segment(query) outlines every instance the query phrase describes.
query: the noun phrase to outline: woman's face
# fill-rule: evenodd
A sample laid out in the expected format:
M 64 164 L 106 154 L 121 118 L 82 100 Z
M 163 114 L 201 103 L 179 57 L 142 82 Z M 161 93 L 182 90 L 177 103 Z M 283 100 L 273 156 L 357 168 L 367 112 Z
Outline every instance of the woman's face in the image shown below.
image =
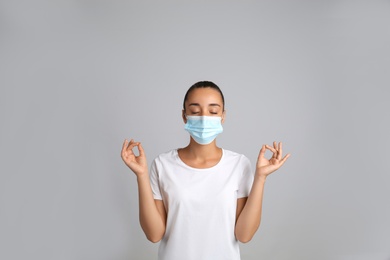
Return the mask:
M 223 124 L 225 113 L 222 98 L 220 93 L 216 90 L 212 88 L 196 88 L 190 92 L 185 103 L 185 110 L 183 110 L 183 119 L 186 124 L 186 115 L 191 116 L 218 116 L 222 117 L 222 122 Z

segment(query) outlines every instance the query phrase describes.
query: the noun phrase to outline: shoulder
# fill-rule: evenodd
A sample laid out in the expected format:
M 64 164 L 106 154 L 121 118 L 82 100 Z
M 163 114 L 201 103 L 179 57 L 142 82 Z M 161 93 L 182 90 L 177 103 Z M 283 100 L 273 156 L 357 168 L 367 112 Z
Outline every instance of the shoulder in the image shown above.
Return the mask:
M 155 174 L 160 175 L 163 170 L 168 167 L 169 168 L 173 167 L 177 164 L 177 160 L 176 159 L 175 154 L 177 154 L 177 149 L 173 149 L 171 150 L 160 154 L 156 157 L 155 157 L 151 164 L 150 170 L 151 170 L 152 175 Z
M 224 157 L 228 159 L 232 159 L 241 160 L 249 161 L 249 159 L 243 154 L 238 153 L 230 150 L 224 149 L 223 148 Z
M 168 158 L 174 157 L 177 153 L 177 149 L 171 149 L 171 150 L 164 152 L 158 155 L 157 158 L 163 159 Z
M 160 154 L 153 160 L 154 165 L 155 164 L 159 164 L 172 163 L 176 162 L 177 154 L 177 149 L 173 149 L 168 151 L 167 151 Z
M 230 150 L 223 149 L 224 155 L 223 154 L 225 163 L 226 162 L 230 162 L 236 164 L 246 167 L 251 165 L 251 163 L 249 159 L 243 154 L 238 153 Z

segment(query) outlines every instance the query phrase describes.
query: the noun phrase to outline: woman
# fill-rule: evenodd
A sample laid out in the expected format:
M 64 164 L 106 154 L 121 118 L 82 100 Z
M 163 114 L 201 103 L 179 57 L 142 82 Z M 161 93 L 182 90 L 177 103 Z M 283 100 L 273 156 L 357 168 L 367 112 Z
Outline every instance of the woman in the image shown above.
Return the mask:
M 137 177 L 139 196 L 139 215 L 141 227 L 149 240 L 153 242 L 161 241 L 159 248 L 159 260 L 223 260 L 240 260 L 239 246 L 238 241 L 245 243 L 251 240 L 260 224 L 264 186 L 267 176 L 283 165 L 289 155 L 282 157 L 282 143 L 273 142 L 273 147 L 264 144 L 259 153 L 254 176 L 248 158 L 243 155 L 223 149 L 217 146 L 215 137 L 222 132 L 222 125 L 225 119 L 224 98 L 220 88 L 212 82 L 204 81 L 195 84 L 189 88 L 184 98 L 182 115 L 186 130 L 190 135 L 190 142 L 186 147 L 169 151 L 160 155 L 153 161 L 149 175 L 145 153 L 140 142 L 124 140 L 121 156 L 126 165 L 134 172 Z M 273 154 L 271 159 L 265 159 L 265 150 L 270 150 Z M 131 149 L 138 147 L 139 155 L 135 155 Z

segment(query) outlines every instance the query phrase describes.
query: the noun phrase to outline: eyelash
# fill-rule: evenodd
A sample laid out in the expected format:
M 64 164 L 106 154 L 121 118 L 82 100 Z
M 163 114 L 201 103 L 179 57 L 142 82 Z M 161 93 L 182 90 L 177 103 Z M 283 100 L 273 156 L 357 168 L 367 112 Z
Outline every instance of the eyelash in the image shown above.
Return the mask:
M 210 112 L 210 114 L 219 114 L 216 112 Z M 199 114 L 199 112 L 192 112 L 192 114 Z

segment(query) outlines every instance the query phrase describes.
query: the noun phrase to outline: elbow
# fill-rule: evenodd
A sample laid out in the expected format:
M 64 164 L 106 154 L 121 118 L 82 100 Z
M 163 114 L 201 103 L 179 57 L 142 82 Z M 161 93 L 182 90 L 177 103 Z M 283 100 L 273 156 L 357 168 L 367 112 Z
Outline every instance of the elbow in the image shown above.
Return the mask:
M 146 236 L 149 241 L 153 243 L 157 243 L 161 241 L 164 236 L 165 232 L 165 230 L 162 230 L 162 231 L 150 233 L 145 233 Z
M 163 236 L 159 236 L 155 235 L 156 236 L 147 236 L 147 238 L 150 242 L 154 243 L 158 243 L 160 240 L 161 242 L 161 240 Z
M 153 239 L 155 238 L 148 238 L 149 241 L 153 243 L 157 243 L 161 241 L 161 238 Z
M 251 241 L 255 234 L 258 229 L 259 225 L 255 225 L 257 226 L 247 227 L 240 226 L 236 227 L 235 234 L 237 240 L 242 243 L 247 243 Z
M 147 239 L 148 240 L 153 243 L 157 243 L 163 239 L 165 232 L 165 228 L 148 228 L 142 225 L 141 226 Z
M 252 237 L 253 236 L 245 236 L 241 237 L 237 237 L 237 240 L 242 243 L 247 243 L 251 241 Z
M 247 243 L 251 241 L 255 233 L 255 231 L 253 232 L 247 230 L 246 232 L 242 230 L 236 230 L 236 231 L 235 235 L 237 240 L 242 243 Z

